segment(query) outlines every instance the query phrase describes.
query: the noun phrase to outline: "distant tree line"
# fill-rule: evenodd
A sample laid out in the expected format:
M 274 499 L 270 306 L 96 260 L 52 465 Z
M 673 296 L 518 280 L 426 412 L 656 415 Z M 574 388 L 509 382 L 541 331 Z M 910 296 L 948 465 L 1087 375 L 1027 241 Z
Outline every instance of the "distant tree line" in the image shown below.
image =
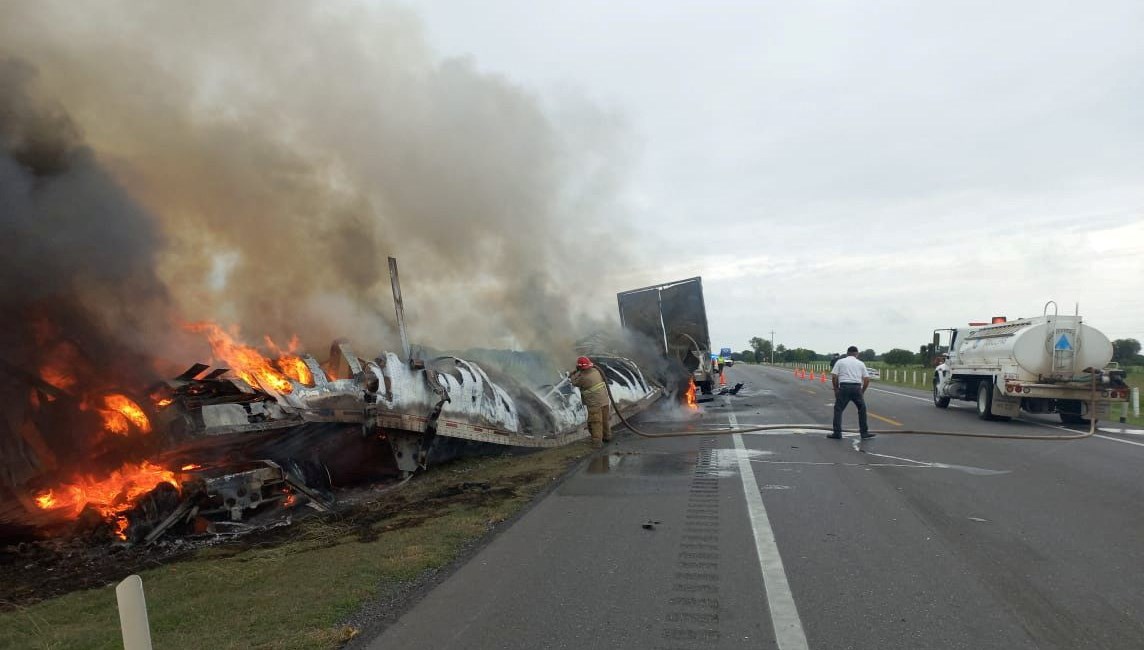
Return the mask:
M 1137 339 L 1131 338 L 1125 339 L 1117 339 L 1112 341 L 1113 351 L 1113 361 L 1117 362 L 1123 366 L 1132 365 L 1144 365 L 1144 356 L 1140 355 L 1141 349 L 1141 344 Z
M 818 353 L 813 350 L 799 347 L 791 349 L 779 344 L 773 347 L 770 340 L 759 337 L 752 337 L 749 342 L 751 348 L 731 355 L 737 361 L 789 363 L 804 363 L 829 361 L 840 353 Z M 858 356 L 863 362 L 880 362 L 889 365 L 932 365 L 937 354 L 947 352 L 946 348 L 935 349 L 931 342 L 919 347 L 918 352 L 897 348 L 878 354 L 872 349 L 863 350 Z M 1142 344 L 1136 339 L 1116 339 L 1112 343 L 1114 352 L 1112 360 L 1123 365 L 1144 365 L 1144 355 L 1140 355 Z
M 795 348 L 788 348 L 780 343 L 772 348 L 771 341 L 760 337 L 752 337 L 749 342 L 751 348 L 731 355 L 737 361 L 759 362 L 794 363 L 804 363 L 829 361 L 844 353 L 819 353 L 813 350 L 801 347 Z M 859 358 L 864 361 L 884 360 L 872 349 L 866 349 L 859 353 Z M 904 350 L 892 350 L 889 354 L 896 353 L 904 353 L 913 358 L 912 353 Z

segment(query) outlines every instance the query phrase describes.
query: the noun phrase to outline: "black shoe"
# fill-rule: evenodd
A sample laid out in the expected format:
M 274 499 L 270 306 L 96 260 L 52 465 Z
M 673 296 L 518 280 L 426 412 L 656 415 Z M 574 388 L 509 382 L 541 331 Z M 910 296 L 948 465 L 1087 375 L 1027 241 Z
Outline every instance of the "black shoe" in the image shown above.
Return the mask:
M 867 439 L 876 437 L 876 434 L 870 433 L 866 433 L 868 434 L 862 434 L 859 436 L 863 439 Z
M 828 434 L 826 437 L 830 439 L 840 439 L 842 438 L 841 434 Z

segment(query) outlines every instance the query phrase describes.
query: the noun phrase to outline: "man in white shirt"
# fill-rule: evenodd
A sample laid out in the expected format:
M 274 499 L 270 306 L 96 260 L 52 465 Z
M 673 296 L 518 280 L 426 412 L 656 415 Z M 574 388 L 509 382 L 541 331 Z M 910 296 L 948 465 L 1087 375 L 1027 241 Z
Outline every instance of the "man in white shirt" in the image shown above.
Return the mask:
M 850 346 L 847 350 L 847 356 L 840 359 L 834 364 L 831 375 L 835 397 L 833 423 L 833 431 L 827 438 L 840 439 L 842 436 L 842 413 L 849 402 L 854 402 L 858 409 L 860 435 L 862 439 L 876 437 L 868 429 L 867 409 L 863 396 L 869 384 L 869 373 L 864 363 L 857 358 L 858 350 L 857 346 Z

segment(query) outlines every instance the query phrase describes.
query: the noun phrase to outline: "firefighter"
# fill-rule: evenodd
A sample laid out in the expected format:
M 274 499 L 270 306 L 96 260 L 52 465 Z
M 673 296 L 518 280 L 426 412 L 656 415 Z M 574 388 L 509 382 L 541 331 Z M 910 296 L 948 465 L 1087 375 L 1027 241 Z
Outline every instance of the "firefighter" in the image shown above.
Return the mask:
M 603 372 L 587 357 L 582 356 L 577 359 L 575 371 L 570 374 L 569 378 L 573 385 L 580 389 L 581 399 L 588 411 L 587 421 L 594 447 L 602 447 L 604 443 L 612 441 L 610 425 L 610 402 Z

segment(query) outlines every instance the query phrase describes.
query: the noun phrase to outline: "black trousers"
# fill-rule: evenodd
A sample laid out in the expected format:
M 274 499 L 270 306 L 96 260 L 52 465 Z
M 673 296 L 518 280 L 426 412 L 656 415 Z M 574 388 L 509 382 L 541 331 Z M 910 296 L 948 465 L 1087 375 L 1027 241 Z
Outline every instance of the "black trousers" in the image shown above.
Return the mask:
M 860 434 L 865 435 L 868 431 L 867 409 L 860 384 L 840 384 L 834 404 L 833 431 L 834 435 L 840 435 L 842 430 L 842 414 L 849 402 L 853 402 L 858 409 Z

